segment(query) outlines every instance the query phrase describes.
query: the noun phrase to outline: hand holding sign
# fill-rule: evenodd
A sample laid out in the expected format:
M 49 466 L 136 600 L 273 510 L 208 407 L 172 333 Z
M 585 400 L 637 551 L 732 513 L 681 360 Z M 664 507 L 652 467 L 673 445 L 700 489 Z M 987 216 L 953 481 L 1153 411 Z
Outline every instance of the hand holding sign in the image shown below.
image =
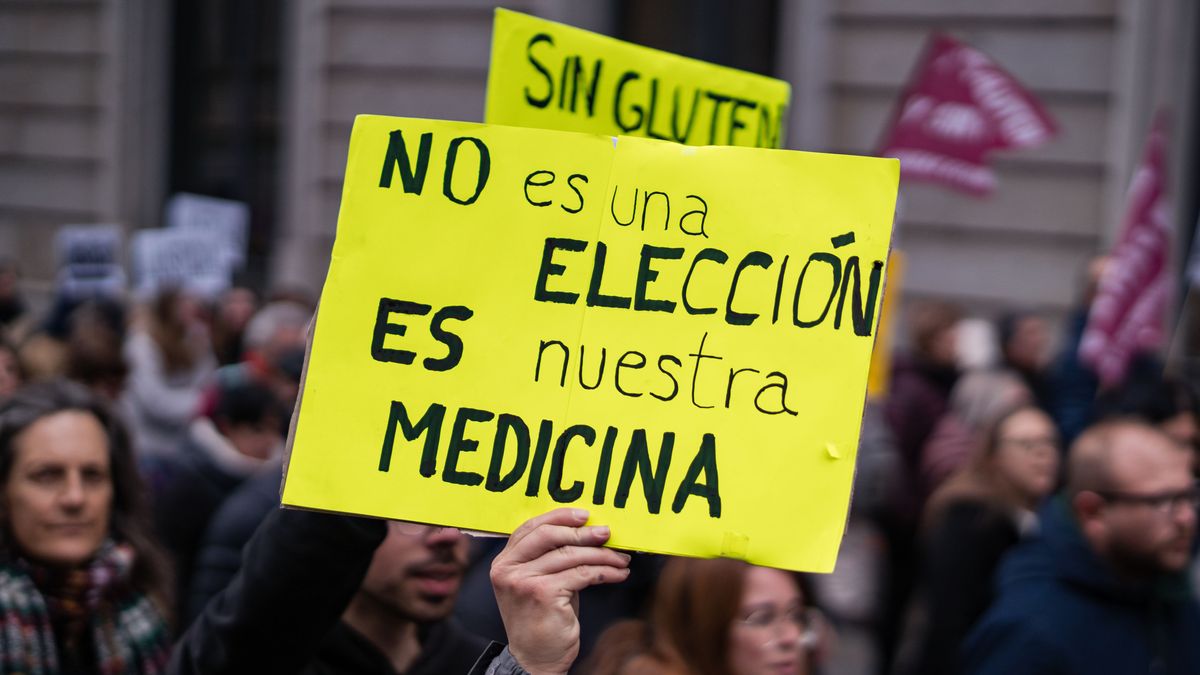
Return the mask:
M 558 509 L 525 522 L 514 531 L 505 548 L 492 564 L 491 578 L 514 658 L 530 673 L 566 673 L 579 652 L 578 592 L 594 584 L 621 582 L 628 577 L 629 555 L 601 547 L 609 540 L 608 527 L 585 527 L 588 512 L 578 509 Z

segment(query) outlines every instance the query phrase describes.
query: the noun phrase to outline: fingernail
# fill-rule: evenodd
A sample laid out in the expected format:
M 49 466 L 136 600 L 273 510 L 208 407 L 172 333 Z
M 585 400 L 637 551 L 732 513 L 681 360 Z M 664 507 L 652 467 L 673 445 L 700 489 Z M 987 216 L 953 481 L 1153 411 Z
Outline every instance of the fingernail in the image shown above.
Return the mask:
M 631 561 L 631 557 L 629 554 L 621 552 L 617 552 L 620 557 L 627 563 Z
M 600 538 L 607 539 L 610 535 L 610 528 L 607 526 L 597 526 L 593 528 L 593 532 Z
M 577 520 L 586 521 L 589 516 L 589 512 L 584 509 L 573 509 L 573 514 Z

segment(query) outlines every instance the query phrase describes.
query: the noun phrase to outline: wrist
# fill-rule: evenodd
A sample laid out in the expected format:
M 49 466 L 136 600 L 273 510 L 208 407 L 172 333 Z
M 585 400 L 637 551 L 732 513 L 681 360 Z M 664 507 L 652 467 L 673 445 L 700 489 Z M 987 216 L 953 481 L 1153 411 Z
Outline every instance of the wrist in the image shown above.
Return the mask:
M 518 650 L 514 651 L 511 644 L 505 651 L 512 664 L 516 669 L 512 671 L 512 675 L 567 675 L 567 671 L 563 670 L 558 670 L 532 665 L 532 660 L 522 656 Z M 500 671 L 497 675 L 510 675 L 505 671 Z

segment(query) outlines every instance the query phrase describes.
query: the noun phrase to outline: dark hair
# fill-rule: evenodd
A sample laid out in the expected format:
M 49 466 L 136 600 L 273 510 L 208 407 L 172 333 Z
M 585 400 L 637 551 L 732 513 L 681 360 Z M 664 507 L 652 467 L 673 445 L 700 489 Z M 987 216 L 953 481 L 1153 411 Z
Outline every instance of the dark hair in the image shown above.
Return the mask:
M 1101 420 L 1131 416 L 1140 418 L 1154 425 L 1160 424 L 1182 413 L 1200 414 L 1200 398 L 1195 390 L 1186 381 L 1164 376 L 1152 370 L 1146 372 L 1134 372 L 1121 387 L 1101 395 L 1097 402 L 1098 416 Z
M 98 301 L 88 300 L 77 306 L 71 313 L 68 320 L 66 377 L 82 384 L 95 391 L 101 390 L 116 393 L 122 391 L 129 372 L 122 349 L 125 337 L 125 312 L 121 306 L 110 301 Z
M 1022 323 L 1030 319 L 1041 319 L 1041 315 L 1031 310 L 1022 309 L 1005 312 L 996 321 L 997 340 L 1002 352 L 1006 351 L 1009 343 L 1017 333 Z
M 963 313 L 959 306 L 945 302 L 931 300 L 919 303 L 912 308 L 909 321 L 910 331 L 913 347 L 917 353 L 926 356 L 930 355 L 937 337 L 944 332 L 954 327 L 962 319 Z
M 0 484 L 6 485 L 14 463 L 16 438 L 40 419 L 65 411 L 80 411 L 94 416 L 104 430 L 108 443 L 113 496 L 109 529 L 113 538 L 133 547 L 135 555 L 131 578 L 133 587 L 158 601 L 163 609 L 169 606 L 170 573 L 164 556 L 152 539 L 148 514 L 145 504 L 145 493 L 127 431 L 106 405 L 81 385 L 64 380 L 33 383 L 19 389 L 12 398 L 0 404 Z M 0 528 L 0 560 L 11 560 L 16 554 L 16 544 L 4 514 L 4 526 Z
M 147 316 L 147 332 L 158 347 L 162 358 L 165 371 L 169 374 L 185 372 L 194 367 L 201 357 L 194 348 L 188 334 L 188 326 L 178 314 L 179 308 L 186 299 L 184 293 L 177 288 L 165 288 L 156 295 L 150 304 Z
M 266 421 L 274 421 L 282 423 L 290 418 L 290 414 L 280 402 L 272 390 L 265 385 L 254 381 L 231 383 L 218 383 L 216 390 L 216 399 L 211 418 L 219 426 L 224 424 L 232 426 L 247 425 L 258 425 Z

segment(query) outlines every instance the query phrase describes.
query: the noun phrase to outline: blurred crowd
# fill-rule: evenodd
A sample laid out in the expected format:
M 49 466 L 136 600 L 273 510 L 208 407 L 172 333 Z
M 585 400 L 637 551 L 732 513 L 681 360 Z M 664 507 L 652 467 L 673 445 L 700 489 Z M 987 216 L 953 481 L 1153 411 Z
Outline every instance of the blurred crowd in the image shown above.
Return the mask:
M 1123 384 L 1106 390 L 1076 355 L 1100 262 L 1060 332 L 1044 315 L 1018 310 L 993 322 L 997 359 L 965 368 L 960 330 L 973 308 L 930 302 L 907 306 L 908 340 L 895 356 L 886 396 L 866 404 L 851 513 L 836 570 L 831 575 L 799 575 L 738 562 L 605 553 L 577 569 L 621 567 L 619 578 L 587 578 L 567 587 L 578 618 L 578 652 L 562 656 L 575 672 L 602 675 L 650 673 L 896 675 L 959 673 L 1200 673 L 1200 612 L 1191 579 L 1196 573 L 1198 383 L 1169 376 L 1155 354 L 1140 355 Z M 34 313 L 21 294 L 14 263 L 0 263 L 0 515 L 0 672 L 52 673 L 267 672 L 360 673 L 467 673 L 491 642 L 511 639 L 513 612 L 496 599 L 518 539 L 472 538 L 445 528 L 278 509 L 283 453 L 302 373 L 313 300 L 296 291 L 266 295 L 235 287 L 209 302 L 170 288 L 140 302 L 59 295 L 44 313 Z M 516 660 L 541 658 L 524 644 Z

